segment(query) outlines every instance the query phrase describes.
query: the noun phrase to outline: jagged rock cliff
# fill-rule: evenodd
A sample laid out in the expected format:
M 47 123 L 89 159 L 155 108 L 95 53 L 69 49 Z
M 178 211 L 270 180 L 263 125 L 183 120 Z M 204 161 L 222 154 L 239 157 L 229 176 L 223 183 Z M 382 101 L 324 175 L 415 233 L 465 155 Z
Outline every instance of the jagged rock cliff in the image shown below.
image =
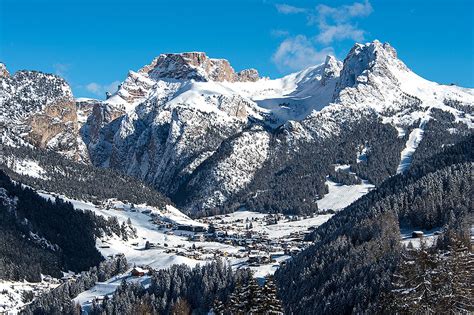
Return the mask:
M 8 75 L 0 77 L 0 105 L 1 109 L 0 118 L 0 127 L 2 131 L 2 143 L 6 145 L 31 145 L 60 152 L 69 157 L 76 160 L 87 160 L 87 154 L 78 133 L 77 113 L 74 99 L 69 86 L 63 79 L 57 76 L 33 71 L 18 71 L 12 76 Z

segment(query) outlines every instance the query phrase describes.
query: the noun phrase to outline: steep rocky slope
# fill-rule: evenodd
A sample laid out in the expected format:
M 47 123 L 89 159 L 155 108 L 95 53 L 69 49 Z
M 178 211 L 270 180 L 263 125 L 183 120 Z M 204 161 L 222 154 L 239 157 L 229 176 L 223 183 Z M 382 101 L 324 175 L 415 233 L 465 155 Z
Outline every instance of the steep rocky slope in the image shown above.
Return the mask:
M 18 71 L 12 77 L 8 72 L 5 66 L 1 63 L 0 90 L 0 128 L 2 132 L 1 139 L 3 145 L 31 145 L 42 148 L 47 148 L 61 153 L 76 160 L 87 160 L 87 154 L 78 133 L 77 111 L 71 89 L 65 81 L 57 76 L 33 71 Z

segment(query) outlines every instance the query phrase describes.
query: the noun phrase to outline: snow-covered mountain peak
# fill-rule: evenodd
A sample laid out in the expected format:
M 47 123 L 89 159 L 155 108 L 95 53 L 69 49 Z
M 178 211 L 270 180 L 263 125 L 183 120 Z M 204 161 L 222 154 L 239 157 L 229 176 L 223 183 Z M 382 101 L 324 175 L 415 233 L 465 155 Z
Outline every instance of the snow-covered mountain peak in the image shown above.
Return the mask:
M 346 87 L 352 87 L 360 83 L 364 84 L 369 83 L 371 76 L 375 76 L 385 80 L 384 84 L 397 85 L 397 81 L 392 69 L 397 69 L 397 71 L 410 71 L 398 58 L 395 49 L 387 43 L 383 44 L 377 40 L 366 44 L 355 44 L 345 59 L 343 68 L 340 75 L 340 79 L 336 88 L 336 95 Z
M 472 104 L 472 90 L 438 84 L 422 78 L 413 72 L 398 58 L 396 50 L 387 43 L 383 44 L 377 40 L 366 44 L 356 44 L 351 50 L 345 59 L 344 64 L 334 95 L 334 103 L 359 107 L 369 107 L 379 112 L 391 110 L 407 105 L 407 98 L 409 103 L 427 107 L 434 106 L 442 108 L 445 101 L 450 99 Z
M 343 64 L 341 61 L 337 60 L 334 56 L 330 55 L 328 55 L 324 63 L 323 68 L 323 72 L 321 80 L 321 85 L 325 85 L 328 80 L 336 78 L 340 76 L 340 71 L 342 70 Z
M 343 63 L 331 55 L 327 55 L 325 60 L 324 65 L 325 71 L 333 70 L 335 72 L 340 72 L 341 68 L 342 70 Z
M 146 65 L 137 71 L 129 71 L 126 79 L 118 88 L 116 93 L 106 100 L 107 104 L 127 112 L 134 109 L 138 105 L 151 98 L 155 99 L 157 104 L 165 103 L 181 93 L 189 90 L 191 86 L 196 86 L 191 82 L 204 83 L 210 83 L 203 89 L 207 90 L 216 87 L 220 84 L 229 83 L 249 83 L 259 81 L 260 79 L 257 69 L 246 69 L 236 73 L 227 60 L 210 58 L 203 52 L 186 52 L 184 53 L 174 53 L 162 54 L 155 58 L 150 64 Z

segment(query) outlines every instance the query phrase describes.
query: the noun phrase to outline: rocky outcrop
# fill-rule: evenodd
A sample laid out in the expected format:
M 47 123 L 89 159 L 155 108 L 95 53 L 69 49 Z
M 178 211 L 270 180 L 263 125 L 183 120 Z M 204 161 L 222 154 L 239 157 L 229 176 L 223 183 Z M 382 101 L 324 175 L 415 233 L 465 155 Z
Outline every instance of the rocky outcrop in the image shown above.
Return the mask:
M 0 62 L 0 77 L 9 77 L 10 75 L 9 71 L 7 69 L 5 64 Z
M 253 126 L 253 127 L 238 134 L 234 137 L 229 138 L 221 144 L 214 154 L 203 163 L 198 172 L 194 172 L 190 177 L 190 180 L 180 187 L 180 194 L 187 197 L 185 201 L 181 201 L 185 209 L 193 213 L 197 213 L 202 212 L 209 213 L 210 210 L 218 208 L 247 186 L 253 179 L 255 174 L 263 165 L 269 157 L 271 135 L 260 126 Z
M 70 145 L 69 142 L 71 137 L 75 137 L 77 133 L 77 115 L 74 101 L 63 101 L 46 106 L 43 111 L 33 114 L 27 121 L 31 129 L 27 137 L 33 145 L 42 148 L 46 148 L 48 147 L 62 151 Z
M 78 133 L 78 125 L 76 107 L 70 88 L 65 81 L 57 76 L 34 71 L 19 71 L 12 76 L 0 77 L 0 86 L 4 87 L 0 91 L 0 128 L 2 128 L 2 142 L 7 145 L 31 145 L 42 148 L 47 148 L 61 153 L 75 160 L 87 160 L 87 154 Z
M 394 48 L 387 43 L 382 44 L 379 40 L 366 44 L 356 44 L 351 50 L 345 59 L 343 68 L 334 93 L 335 101 L 341 103 L 362 103 L 366 100 L 372 103 L 376 101 L 382 104 L 394 102 L 389 98 L 394 92 L 401 93 L 400 86 L 400 76 L 397 74 L 409 74 L 410 71 L 406 65 L 397 58 L 397 54 Z
M 139 72 L 148 74 L 150 78 L 156 79 L 163 78 L 182 80 L 209 81 L 224 82 L 222 81 L 233 82 L 256 81 L 259 79 L 258 72 L 254 69 L 249 69 L 236 73 L 227 60 L 223 59 L 215 59 L 207 57 L 205 53 L 201 52 L 187 52 L 176 54 L 162 54 L 153 60 L 151 64 L 142 68 Z
M 242 82 L 255 82 L 259 80 L 260 78 L 258 71 L 255 69 L 246 69 L 237 73 L 237 81 Z
M 144 99 L 147 95 L 150 90 L 152 89 L 156 82 L 151 80 L 144 74 L 139 72 L 129 71 L 128 75 L 126 79 L 119 87 L 117 92 L 120 97 L 127 102 L 132 104 L 138 100 Z

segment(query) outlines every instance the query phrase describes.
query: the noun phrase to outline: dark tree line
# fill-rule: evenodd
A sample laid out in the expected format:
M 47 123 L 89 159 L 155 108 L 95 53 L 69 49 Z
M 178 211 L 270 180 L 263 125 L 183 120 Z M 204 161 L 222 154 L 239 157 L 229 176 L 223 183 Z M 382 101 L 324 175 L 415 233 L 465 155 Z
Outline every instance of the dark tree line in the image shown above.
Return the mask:
M 284 304 L 286 313 L 307 314 L 377 313 L 381 306 L 381 296 L 392 289 L 392 278 L 402 259 L 401 252 L 399 224 L 419 228 L 441 227 L 449 223 L 451 217 L 461 218 L 472 213 L 472 188 L 473 136 L 467 140 L 450 147 L 426 160 L 426 165 L 417 165 L 406 174 L 392 177 L 386 181 L 376 190 L 371 192 L 340 212 L 312 233 L 308 238 L 315 243 L 277 271 L 276 278 L 280 294 Z
M 457 219 L 453 214 L 445 232 L 438 238 L 437 245 L 433 247 L 427 247 L 422 241 L 419 250 L 409 246 L 402 251 L 401 258 L 393 277 L 391 290 L 382 294 L 379 312 L 384 313 L 411 314 L 415 313 L 452 314 L 469 314 L 474 312 L 474 264 L 470 232 L 470 228 L 474 222 L 473 214 Z
M 99 202 L 111 198 L 115 198 L 137 204 L 146 203 L 151 206 L 161 207 L 172 203 L 169 199 L 134 177 L 127 176 L 110 169 L 102 168 L 98 168 L 93 166 L 75 162 L 60 155 L 52 151 L 35 148 L 21 147 L 17 148 L 9 147 L 4 147 L 0 161 L 0 169 L 2 169 L 13 179 L 40 190 L 62 194 L 70 198 Z M 32 177 L 15 173 L 8 166 L 8 159 L 16 159 L 30 159 L 36 161 L 46 172 L 45 179 Z
M 455 123 L 455 117 L 450 113 L 437 109 L 433 109 L 430 114 L 432 117 L 426 124 L 423 138 L 413 156 L 412 166 L 425 164 L 425 160 L 426 160 L 442 152 L 447 148 L 465 140 L 472 135 L 472 131 L 464 123 Z
M 215 300 L 212 308 L 212 312 L 217 315 L 250 314 L 283 314 L 283 307 L 277 295 L 276 285 L 274 282 L 273 276 L 266 276 L 263 287 L 258 284 L 256 279 L 252 278 L 246 283 L 242 284 L 241 282 L 237 282 L 235 289 L 229 297 L 228 302 L 224 304 L 221 300 Z
M 267 277 L 264 286 L 259 286 L 248 269 L 232 270 L 230 266 L 220 260 L 208 264 L 191 268 L 185 265 L 174 265 L 167 269 L 155 271 L 152 275 L 150 287 L 146 289 L 142 285 L 123 282 L 111 299 L 107 298 L 101 302 L 93 304 L 90 314 L 205 314 L 213 313 L 217 315 L 222 314 L 282 314 L 282 306 L 276 294 L 276 287 L 272 277 Z
M 330 170 L 329 175 L 329 179 L 337 183 L 345 185 L 354 185 L 361 184 L 361 179 L 355 175 L 349 172 L 340 169 L 338 170 Z
M 128 228 L 124 230 L 116 219 L 105 219 L 89 211 L 75 210 L 71 204 L 57 197 L 54 201 L 43 198 L 31 189 L 12 182 L 4 172 L 0 171 L 0 236 L 0 279 L 41 281 L 41 274 L 47 274 L 58 278 L 62 276 L 61 271 L 69 270 L 79 272 L 99 264 L 104 259 L 95 247 L 96 238 L 105 234 L 126 237 L 133 231 Z
M 226 264 L 219 260 L 208 264 L 191 268 L 185 265 L 174 265 L 167 269 L 155 271 L 152 275 L 150 288 L 146 289 L 141 286 L 124 282 L 115 293 L 113 297 L 93 306 L 90 314 L 138 314 L 140 310 L 152 314 L 176 314 L 176 308 L 187 308 L 197 314 L 207 314 L 216 299 L 225 303 L 234 290 L 237 283 L 248 283 L 252 277 L 248 270 L 240 270 L 235 272 Z

